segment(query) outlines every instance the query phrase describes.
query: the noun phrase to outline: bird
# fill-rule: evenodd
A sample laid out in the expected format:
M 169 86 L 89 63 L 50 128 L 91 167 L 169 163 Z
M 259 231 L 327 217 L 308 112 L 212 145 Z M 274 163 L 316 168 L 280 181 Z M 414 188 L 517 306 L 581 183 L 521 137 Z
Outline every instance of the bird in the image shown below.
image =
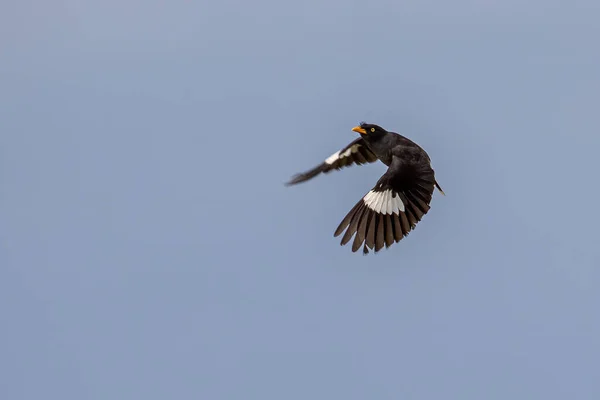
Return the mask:
M 446 195 L 435 178 L 435 172 L 431 165 L 431 159 L 425 150 L 413 141 L 402 135 L 387 130 L 376 124 L 363 122 L 351 129 L 361 135 L 349 144 L 334 153 L 312 169 L 294 175 L 285 185 L 292 186 L 312 179 L 319 175 L 355 165 L 371 164 L 379 160 L 388 168 L 373 187 L 363 196 L 347 214 L 334 232 L 334 238 L 345 232 L 341 239 L 340 245 L 344 246 L 354 237 L 351 248 L 353 253 L 363 247 L 363 254 L 368 254 L 371 249 L 375 253 L 400 241 L 412 231 L 430 209 L 430 205 L 435 187 L 442 195 Z

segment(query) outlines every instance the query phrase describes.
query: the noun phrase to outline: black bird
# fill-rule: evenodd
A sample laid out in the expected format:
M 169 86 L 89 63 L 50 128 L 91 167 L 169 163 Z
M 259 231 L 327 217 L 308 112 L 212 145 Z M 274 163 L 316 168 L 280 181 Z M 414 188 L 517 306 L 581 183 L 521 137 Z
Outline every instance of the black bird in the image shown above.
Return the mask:
M 345 245 L 354 237 L 351 251 L 355 252 L 364 244 L 362 253 L 367 254 L 371 248 L 376 252 L 399 241 L 409 233 L 430 209 L 430 204 L 435 187 L 444 194 L 435 177 L 428 154 L 418 145 L 409 139 L 394 132 L 389 132 L 377 125 L 363 122 L 352 129 L 361 136 L 329 157 L 322 163 L 314 168 L 294 176 L 286 185 L 290 186 L 309 180 L 322 173 L 326 173 L 356 164 L 372 163 L 379 160 L 389 167 L 375 185 L 350 211 L 342 221 L 334 233 L 335 238 L 346 230 L 340 245 Z

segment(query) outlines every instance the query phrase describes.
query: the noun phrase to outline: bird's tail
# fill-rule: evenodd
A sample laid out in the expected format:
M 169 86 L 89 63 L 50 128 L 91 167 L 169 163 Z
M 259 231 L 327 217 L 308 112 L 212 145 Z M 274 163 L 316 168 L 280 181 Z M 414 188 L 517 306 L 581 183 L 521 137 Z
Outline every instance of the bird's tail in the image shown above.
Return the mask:
M 441 192 L 441 194 L 445 196 L 445 194 L 441 187 L 440 186 L 437 181 L 435 181 L 435 185 L 437 189 Z

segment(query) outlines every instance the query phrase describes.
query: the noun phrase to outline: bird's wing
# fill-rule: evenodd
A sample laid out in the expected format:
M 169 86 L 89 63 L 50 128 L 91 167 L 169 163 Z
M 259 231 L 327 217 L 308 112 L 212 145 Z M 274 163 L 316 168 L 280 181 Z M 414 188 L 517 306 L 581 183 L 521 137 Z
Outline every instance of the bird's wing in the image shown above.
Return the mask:
M 338 170 L 344 167 L 350 166 L 354 164 L 359 165 L 367 163 L 371 163 L 377 161 L 375 154 L 371 151 L 362 138 L 358 138 L 342 149 L 334 153 L 323 162 L 315 167 L 309 170 L 295 175 L 286 185 L 294 185 L 309 180 L 322 173 L 327 173 L 333 170 Z
M 369 249 L 375 249 L 376 252 L 399 241 L 410 232 L 429 210 L 435 183 L 434 172 L 426 158 L 417 159 L 394 156 L 391 164 L 386 172 L 377 183 L 354 207 L 342 221 L 333 235 L 338 236 L 346 229 L 340 245 L 346 245 L 354 235 L 352 251 L 356 252 L 364 243 L 363 253 L 367 254 Z

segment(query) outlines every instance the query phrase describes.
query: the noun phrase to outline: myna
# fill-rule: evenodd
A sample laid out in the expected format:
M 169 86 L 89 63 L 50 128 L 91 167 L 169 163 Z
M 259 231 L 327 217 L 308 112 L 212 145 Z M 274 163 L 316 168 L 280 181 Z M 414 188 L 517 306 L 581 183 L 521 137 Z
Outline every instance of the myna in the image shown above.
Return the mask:
M 418 145 L 409 139 L 397 133 L 388 131 L 377 125 L 364 122 L 352 129 L 361 136 L 326 159 L 323 163 L 305 172 L 295 175 L 286 185 L 293 185 L 310 180 L 321 173 L 325 173 L 355 164 L 359 165 L 374 162 L 378 160 L 389 167 L 375 185 L 350 211 L 339 225 L 334 234 L 336 238 L 345 230 L 340 245 L 345 245 L 354 237 L 351 251 L 356 252 L 362 245 L 364 255 L 372 248 L 376 252 L 397 242 L 410 233 L 429 210 L 434 188 L 444 194 L 435 177 L 428 154 Z

